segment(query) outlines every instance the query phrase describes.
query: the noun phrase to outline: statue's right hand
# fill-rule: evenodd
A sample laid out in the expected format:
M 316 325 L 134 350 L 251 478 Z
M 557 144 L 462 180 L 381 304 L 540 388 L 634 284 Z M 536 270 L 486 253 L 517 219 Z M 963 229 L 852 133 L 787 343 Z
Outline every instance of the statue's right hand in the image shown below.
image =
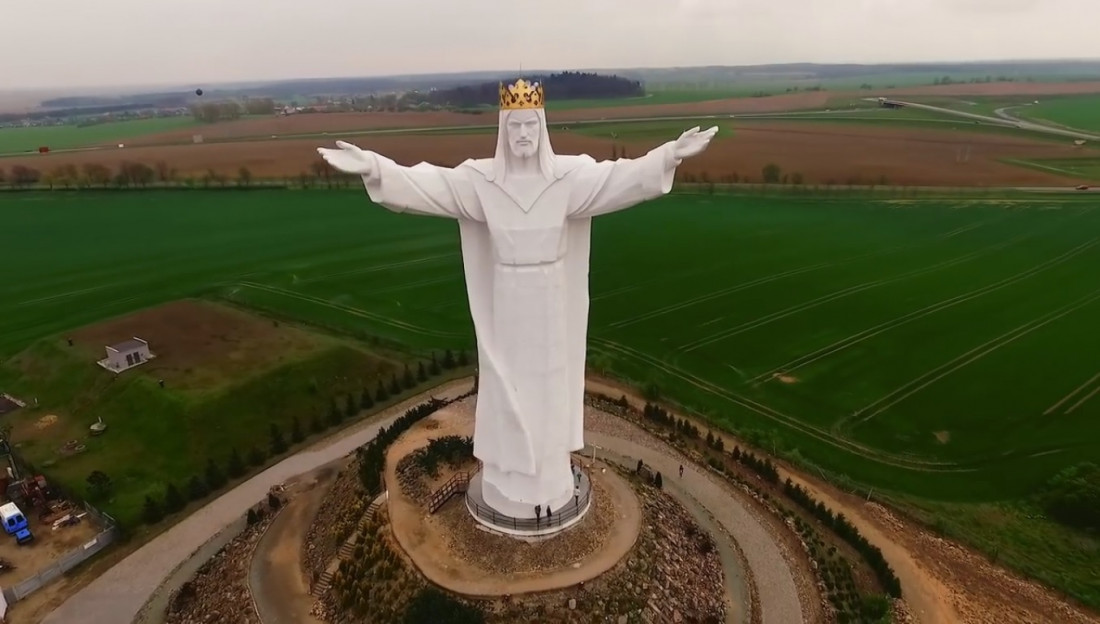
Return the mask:
M 337 140 L 338 149 L 317 148 L 318 152 L 325 161 L 335 168 L 346 173 L 370 177 L 374 175 L 376 167 L 375 159 L 371 152 L 365 151 L 352 144 Z

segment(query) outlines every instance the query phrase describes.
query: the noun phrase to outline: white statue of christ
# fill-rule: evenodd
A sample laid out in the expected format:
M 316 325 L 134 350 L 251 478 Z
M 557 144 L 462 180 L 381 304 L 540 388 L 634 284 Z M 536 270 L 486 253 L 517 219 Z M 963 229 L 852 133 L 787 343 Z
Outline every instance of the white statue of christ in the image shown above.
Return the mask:
M 702 153 L 718 130 L 716 126 L 701 132 L 697 126 L 639 158 L 597 162 L 588 155 L 564 156 L 553 153 L 543 107 L 543 85 L 522 81 L 502 86 L 497 147 L 493 159 L 469 159 L 453 169 L 422 163 L 408 168 L 376 153 L 339 141 L 336 149 L 317 149 L 326 162 L 343 172 L 361 175 L 371 200 L 395 212 L 457 219 L 469 304 L 476 336 L 479 372 L 474 434 L 474 454 L 482 463 L 483 500 L 497 512 L 516 518 L 535 518 L 535 504 L 557 510 L 571 502 L 575 493 L 569 453 L 583 448 L 583 404 L 589 296 L 588 285 L 591 217 L 621 210 L 670 192 L 676 168 L 683 159 Z

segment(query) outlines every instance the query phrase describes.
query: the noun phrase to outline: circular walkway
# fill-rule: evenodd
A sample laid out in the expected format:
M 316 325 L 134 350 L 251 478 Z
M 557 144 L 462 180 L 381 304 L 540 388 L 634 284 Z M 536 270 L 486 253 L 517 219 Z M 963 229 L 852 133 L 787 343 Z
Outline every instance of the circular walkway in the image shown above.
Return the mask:
M 84 621 L 105 624 L 129 624 L 158 586 L 176 567 L 221 530 L 239 518 L 273 486 L 348 454 L 375 437 L 380 427 L 387 426 L 407 409 L 431 396 L 442 398 L 457 396 L 471 388 L 471 378 L 450 383 L 387 410 L 382 417 L 358 425 L 280 462 L 224 494 L 146 544 L 76 593 L 43 620 L 43 624 L 65 624 Z M 764 624 L 795 624 L 804 621 L 790 566 L 760 519 L 713 477 L 692 468 L 685 462 L 685 474 L 679 486 L 707 509 L 738 543 L 746 557 L 759 594 L 759 606 Z M 674 475 L 681 461 L 672 449 L 662 452 L 636 442 L 634 434 L 621 436 L 586 432 L 586 441 L 631 458 L 640 458 L 667 475 Z M 621 427 L 633 429 L 641 436 L 645 433 L 622 420 Z

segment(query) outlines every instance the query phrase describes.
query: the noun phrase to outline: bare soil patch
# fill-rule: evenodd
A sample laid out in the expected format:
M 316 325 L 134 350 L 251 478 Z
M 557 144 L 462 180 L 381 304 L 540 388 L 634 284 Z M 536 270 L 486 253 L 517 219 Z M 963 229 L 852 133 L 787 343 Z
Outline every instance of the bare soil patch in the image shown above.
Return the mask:
M 78 523 L 53 530 L 52 525 L 40 522 L 37 515 L 32 508 L 21 507 L 29 522 L 29 527 L 35 538 L 30 544 L 20 547 L 12 536 L 4 535 L 0 542 L 0 557 L 13 564 L 16 568 L 0 577 L 0 582 L 7 586 L 13 585 L 33 576 L 56 563 L 61 556 L 80 547 L 89 541 L 103 529 L 86 516 Z
M 796 377 L 789 375 L 778 374 L 775 378 L 783 383 L 788 384 L 793 384 L 799 381 Z
M 177 390 L 206 390 L 221 385 L 227 379 L 240 379 L 319 350 L 323 344 L 322 338 L 290 325 L 280 323 L 225 306 L 199 300 L 181 300 L 141 311 L 81 329 L 71 335 L 75 346 L 86 352 L 89 358 L 102 359 L 105 346 L 136 336 L 147 341 L 156 358 L 126 374 L 143 373 L 157 379 L 163 379 Z

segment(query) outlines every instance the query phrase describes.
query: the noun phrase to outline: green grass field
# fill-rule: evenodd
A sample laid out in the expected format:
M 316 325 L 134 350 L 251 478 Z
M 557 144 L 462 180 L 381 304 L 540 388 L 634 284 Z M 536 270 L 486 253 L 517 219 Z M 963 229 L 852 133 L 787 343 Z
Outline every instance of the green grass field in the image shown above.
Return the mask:
M 142 136 L 196 126 L 197 122 L 189 117 L 167 117 L 98 124 L 81 127 L 73 125 L 20 128 L 0 128 L 0 155 L 37 150 L 41 146 L 47 146 L 51 149 L 67 149 L 111 143 Z
M 1069 97 L 1039 98 L 1039 104 L 1018 108 L 1011 111 L 1021 117 L 1039 122 L 1046 122 L 1092 132 L 1100 132 L 1100 95 L 1082 95 Z
M 1100 94 L 1068 94 L 1043 96 L 1025 95 L 997 96 L 909 96 L 903 99 L 926 104 L 987 116 L 997 116 L 996 112 L 1001 109 L 1014 116 L 1036 122 L 1064 126 L 1084 131 L 1100 132 Z
M 889 496 L 966 510 L 1018 504 L 1060 468 L 1100 456 L 1099 332 L 1094 329 L 1100 314 L 1100 212 L 1094 198 L 1065 195 L 973 196 L 877 199 L 835 193 L 827 196 L 675 195 L 596 221 L 592 253 L 590 362 L 641 384 L 655 383 L 662 393 L 763 446 Z M 341 330 L 373 333 L 418 348 L 468 348 L 473 343 L 454 223 L 397 215 L 370 205 L 359 191 L 11 194 L 0 203 L 9 259 L 0 275 L 0 354 L 13 355 L 41 338 L 140 307 L 189 295 L 211 295 Z M 1076 535 L 1039 551 L 1013 541 L 1012 535 L 1047 523 L 1018 512 L 1007 519 L 1002 538 L 959 531 L 964 539 L 1015 554 L 1014 565 L 1036 574 L 1081 558 L 1082 544 L 1099 553 L 1097 540 Z M 1062 568 L 1054 581 L 1092 604 L 1100 604 L 1100 580 Z

